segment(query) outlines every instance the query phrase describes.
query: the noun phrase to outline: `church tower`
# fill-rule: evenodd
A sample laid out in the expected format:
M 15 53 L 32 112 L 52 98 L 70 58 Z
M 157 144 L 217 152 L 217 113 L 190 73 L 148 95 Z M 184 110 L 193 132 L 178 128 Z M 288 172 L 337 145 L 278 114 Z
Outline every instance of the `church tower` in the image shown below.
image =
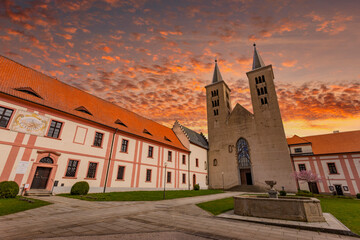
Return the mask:
M 208 164 L 209 188 L 233 188 L 243 191 L 264 191 L 267 187 L 264 181 L 269 180 L 277 181 L 277 189 L 284 187 L 286 191 L 295 192 L 296 188 L 295 180 L 291 176 L 293 170 L 282 121 L 274 83 L 274 73 L 271 65 L 265 65 L 254 44 L 254 53 L 252 70 L 247 73 L 253 109 L 253 114 L 238 103 L 233 109 L 230 104 L 230 89 L 222 78 L 216 60 L 212 83 L 206 86 L 208 133 L 209 146 L 208 155 Z

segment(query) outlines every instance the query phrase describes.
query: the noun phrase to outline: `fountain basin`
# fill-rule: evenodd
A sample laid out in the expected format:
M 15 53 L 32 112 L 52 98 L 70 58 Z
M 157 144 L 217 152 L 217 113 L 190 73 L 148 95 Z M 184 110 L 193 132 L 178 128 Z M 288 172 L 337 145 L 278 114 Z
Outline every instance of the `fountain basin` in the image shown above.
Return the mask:
M 245 195 L 241 196 L 234 196 L 234 213 L 238 215 L 246 216 L 267 218 L 289 220 L 309 222 L 321 222 L 325 221 L 323 216 L 322 211 L 319 200 L 315 198 L 299 197 L 288 197 L 270 198 L 263 196 L 252 196 Z

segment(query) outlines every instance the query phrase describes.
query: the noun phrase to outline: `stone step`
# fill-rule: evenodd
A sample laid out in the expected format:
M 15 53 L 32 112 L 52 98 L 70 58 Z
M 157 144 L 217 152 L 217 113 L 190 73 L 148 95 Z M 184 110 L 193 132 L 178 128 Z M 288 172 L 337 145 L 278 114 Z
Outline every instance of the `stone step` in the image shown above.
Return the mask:
M 263 188 L 259 186 L 253 185 L 239 185 L 235 186 L 229 189 L 226 190 L 231 191 L 249 192 L 265 192 L 267 191 Z
M 51 191 L 43 189 L 30 189 L 32 190 L 27 190 L 25 193 L 26 196 L 49 196 L 53 195 L 51 193 Z

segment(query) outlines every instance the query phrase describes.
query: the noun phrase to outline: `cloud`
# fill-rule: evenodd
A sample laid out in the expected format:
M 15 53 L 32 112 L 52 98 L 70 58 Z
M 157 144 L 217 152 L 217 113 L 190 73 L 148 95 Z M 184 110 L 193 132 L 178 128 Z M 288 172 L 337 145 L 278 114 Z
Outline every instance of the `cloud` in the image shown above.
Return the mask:
M 318 32 L 322 32 L 327 33 L 331 35 L 335 35 L 339 33 L 344 31 L 346 28 L 346 23 L 352 21 L 354 17 L 350 16 L 346 16 L 339 13 L 338 13 L 330 19 L 319 15 L 314 12 L 311 13 L 306 16 L 309 17 L 313 20 L 312 21 L 317 23 L 316 31 Z
M 104 59 L 111 62 L 116 60 L 116 59 L 110 56 L 102 56 L 102 59 Z
M 281 66 L 288 67 L 294 67 L 298 61 L 296 60 L 287 60 L 289 61 L 285 61 L 281 63 L 283 65 Z

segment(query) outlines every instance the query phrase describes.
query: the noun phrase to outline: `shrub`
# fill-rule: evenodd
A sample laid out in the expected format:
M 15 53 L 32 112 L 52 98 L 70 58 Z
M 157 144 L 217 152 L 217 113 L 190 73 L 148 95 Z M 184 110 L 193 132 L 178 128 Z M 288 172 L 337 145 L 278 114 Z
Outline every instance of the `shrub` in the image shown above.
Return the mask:
M 280 193 L 280 196 L 286 196 L 287 195 L 286 191 L 282 190 L 278 193 Z
M 16 196 L 19 192 L 19 187 L 17 183 L 13 181 L 2 181 L 4 182 L 0 182 L 0 198 L 15 198 Z
M 357 193 L 356 196 L 357 199 L 360 199 L 360 193 Z
M 313 197 L 314 195 L 314 194 L 306 190 L 300 190 L 295 194 L 298 196 Z
M 77 182 L 72 186 L 71 191 L 71 195 L 86 195 L 88 193 L 89 189 L 89 184 L 85 181 L 79 181 L 81 182 Z
M 194 186 L 194 190 L 200 190 L 200 188 L 199 184 L 195 184 Z

